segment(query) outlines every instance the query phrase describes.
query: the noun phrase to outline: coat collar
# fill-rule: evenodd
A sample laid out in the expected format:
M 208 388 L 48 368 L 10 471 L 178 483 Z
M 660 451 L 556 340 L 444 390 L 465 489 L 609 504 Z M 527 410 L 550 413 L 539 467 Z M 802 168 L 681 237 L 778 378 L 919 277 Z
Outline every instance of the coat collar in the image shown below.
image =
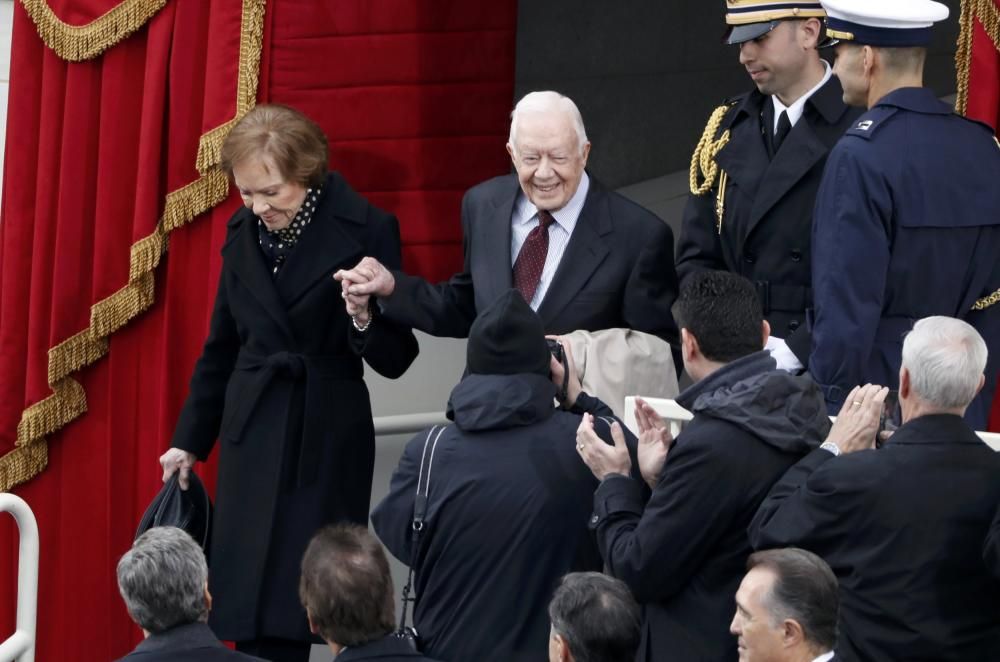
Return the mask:
M 890 438 L 888 445 L 925 444 L 966 444 L 985 445 L 972 428 L 960 416 L 949 414 L 930 414 L 913 419 L 901 426 Z
M 290 340 L 295 340 L 286 311 L 321 278 L 330 275 L 353 256 L 359 256 L 363 249 L 347 228 L 351 226 L 360 226 L 366 224 L 368 205 L 367 201 L 351 189 L 343 178 L 332 172 L 328 177 L 313 220 L 303 232 L 302 238 L 276 280 L 272 279 L 258 242 L 256 219 L 250 210 L 242 209 L 229 222 L 230 234 L 222 250 L 223 255 L 230 267 Z
M 948 115 L 953 114 L 953 108 L 938 99 L 930 89 L 921 87 L 908 87 L 896 89 L 887 94 L 878 101 L 874 106 L 890 106 L 925 114 Z
M 176 626 L 160 633 L 152 634 L 137 645 L 133 653 L 164 651 L 186 649 L 206 646 L 224 648 L 222 644 L 205 623 L 198 622 Z
M 384 657 L 412 657 L 416 659 L 424 659 L 421 654 L 413 650 L 408 642 L 391 634 L 379 639 L 360 646 L 346 648 L 335 658 L 335 662 L 349 662 L 353 660 L 363 660 L 376 659 Z
M 745 97 L 734 116 L 732 133 L 738 136 L 739 149 L 722 149 L 718 156 L 719 165 L 744 188 L 757 191 L 750 214 L 747 229 L 747 236 L 762 219 L 829 151 L 829 146 L 823 142 L 816 130 L 819 124 L 835 125 L 849 109 L 842 101 L 842 88 L 837 78 L 833 76 L 807 100 L 803 114 L 774 158 L 768 161 L 763 138 L 760 134 L 759 117 L 770 98 L 755 90 Z

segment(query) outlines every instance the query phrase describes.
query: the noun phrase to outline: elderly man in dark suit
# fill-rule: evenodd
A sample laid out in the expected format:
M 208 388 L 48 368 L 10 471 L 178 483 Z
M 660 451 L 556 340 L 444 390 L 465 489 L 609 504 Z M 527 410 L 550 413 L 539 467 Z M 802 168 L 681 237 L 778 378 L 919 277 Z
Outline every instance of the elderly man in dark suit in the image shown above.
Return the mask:
M 397 270 L 390 271 L 374 258 L 366 257 L 352 270 L 338 272 L 350 309 L 362 310 L 374 294 L 385 317 L 437 336 L 466 338 L 476 314 L 514 286 L 541 318 L 547 334 L 625 327 L 659 336 L 676 348 L 679 337 L 669 309 L 677 295 L 672 233 L 668 226 L 650 212 L 603 187 L 585 171 L 590 147 L 580 113 L 571 99 L 549 90 L 526 95 L 513 110 L 508 148 L 516 173 L 483 182 L 467 192 L 463 200 L 464 268 L 447 282 L 435 285 Z
M 260 658 L 229 650 L 218 639 L 205 623 L 212 604 L 207 584 L 207 565 L 202 548 L 184 531 L 175 527 L 155 527 L 141 535 L 118 563 L 117 574 L 119 589 L 132 619 L 141 627 L 146 638 L 130 653 L 120 660 L 132 662 L 165 662 L 182 659 L 192 662 L 264 662 Z
M 823 557 L 838 576 L 841 589 L 840 635 L 836 652 L 847 661 L 878 662 L 932 660 L 936 662 L 1000 659 L 1000 583 L 984 562 L 984 544 L 1000 500 L 1000 455 L 983 443 L 961 416 L 983 386 L 987 352 L 983 338 L 968 323 L 953 318 L 935 317 L 919 320 L 903 342 L 899 395 L 903 424 L 880 450 L 872 448 L 886 390 L 872 385 L 852 390 L 834 426 L 854 431 L 834 443 L 827 442 L 797 463 L 775 484 L 749 528 L 751 543 L 756 549 L 790 545 L 806 548 Z

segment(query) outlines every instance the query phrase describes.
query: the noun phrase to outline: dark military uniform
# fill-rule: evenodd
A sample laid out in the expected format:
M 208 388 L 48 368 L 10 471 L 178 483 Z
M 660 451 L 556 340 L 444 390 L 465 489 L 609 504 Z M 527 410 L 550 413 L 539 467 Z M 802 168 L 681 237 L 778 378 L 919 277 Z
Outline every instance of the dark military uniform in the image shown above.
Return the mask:
M 728 139 L 715 158 L 719 170 L 710 188 L 699 195 L 693 188 L 706 185 L 693 162 L 692 192 L 686 205 L 678 250 L 677 271 L 681 281 L 700 270 L 725 270 L 743 275 L 755 283 L 773 335 L 784 339 L 803 365 L 807 361 L 810 345 L 805 312 L 812 306 L 810 240 L 815 198 L 828 152 L 861 112 L 844 105 L 840 82 L 833 76 L 806 101 L 803 114 L 772 157 L 771 153 L 772 99 L 755 90 L 734 100 L 713 133 L 711 129 L 698 149 L 712 149 L 710 144 L 728 132 Z M 721 206 L 723 210 L 720 227 L 717 209 Z M 725 190 L 720 196 L 720 182 Z M 696 150 L 695 161 L 701 157 Z
M 897 387 L 903 337 L 915 320 L 936 314 L 964 319 L 978 330 L 990 348 L 986 387 L 967 412 L 966 420 L 977 429 L 984 429 L 1000 363 L 1000 305 L 995 305 L 1000 287 L 1000 147 L 988 126 L 958 116 L 926 88 L 901 88 L 886 95 L 851 128 L 831 153 L 818 196 L 813 239 L 813 278 L 815 313 L 810 371 L 823 388 L 832 414 L 836 413 L 852 386 L 868 382 Z

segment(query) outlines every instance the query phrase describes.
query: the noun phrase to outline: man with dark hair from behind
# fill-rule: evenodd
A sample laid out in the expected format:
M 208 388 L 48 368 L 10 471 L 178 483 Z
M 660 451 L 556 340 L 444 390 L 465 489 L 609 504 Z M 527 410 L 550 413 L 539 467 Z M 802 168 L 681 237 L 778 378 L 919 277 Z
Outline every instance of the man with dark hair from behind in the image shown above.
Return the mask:
M 549 646 L 549 662 L 616 662 L 633 660 L 639 643 L 641 619 L 640 608 L 626 585 L 621 581 L 597 572 L 579 572 L 565 575 L 551 600 L 548 611 L 551 623 Z
M 379 542 L 366 528 L 352 524 L 338 524 L 323 528 L 312 538 L 303 557 L 299 588 L 300 600 L 306 612 L 311 631 L 325 640 L 338 662 L 379 659 L 383 662 L 434 662 L 414 650 L 409 641 L 395 636 L 393 585 L 386 556 Z
M 833 651 L 836 642 L 839 601 L 837 580 L 829 566 L 818 556 L 805 550 L 793 548 L 758 551 L 750 556 L 747 563 L 747 572 L 736 594 L 736 611 L 729 630 L 738 637 L 739 662 L 830 662 L 838 659 Z
M 219 641 L 206 624 L 211 605 L 211 597 L 207 587 L 207 566 L 203 551 L 190 535 L 177 527 L 154 527 L 141 535 L 119 561 L 117 568 L 118 586 L 131 618 L 142 628 L 145 639 L 121 661 L 161 662 L 184 660 L 194 662 L 264 662 L 259 658 L 229 650 Z
M 643 484 L 629 476 L 632 466 L 623 442 L 608 446 L 593 436 L 592 418 L 585 414 L 578 432 L 578 451 L 601 483 L 594 494 L 592 524 L 609 572 L 624 581 L 644 608 L 643 632 L 637 660 L 720 660 L 732 655 L 734 642 L 728 630 L 733 598 L 751 550 L 745 529 L 773 483 L 791 466 L 822 442 L 830 427 L 822 394 L 811 379 L 776 369 L 776 361 L 763 349 L 769 333 L 754 286 L 747 279 L 732 273 L 711 271 L 692 274 L 684 283 L 673 311 L 681 330 L 683 362 L 695 383 L 679 395 L 676 401 L 695 415 L 674 443 L 656 413 L 636 409 L 640 432 L 638 463 L 642 478 L 653 491 L 647 501 Z

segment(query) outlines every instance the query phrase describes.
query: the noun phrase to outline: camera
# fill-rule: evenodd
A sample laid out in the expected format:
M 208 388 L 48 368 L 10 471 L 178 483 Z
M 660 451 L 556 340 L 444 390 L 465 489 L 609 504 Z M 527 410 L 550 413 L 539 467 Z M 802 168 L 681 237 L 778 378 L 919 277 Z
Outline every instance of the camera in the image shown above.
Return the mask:
M 557 361 L 565 365 L 565 353 L 562 344 L 558 341 L 554 339 L 546 339 L 547 344 L 550 352 Z

